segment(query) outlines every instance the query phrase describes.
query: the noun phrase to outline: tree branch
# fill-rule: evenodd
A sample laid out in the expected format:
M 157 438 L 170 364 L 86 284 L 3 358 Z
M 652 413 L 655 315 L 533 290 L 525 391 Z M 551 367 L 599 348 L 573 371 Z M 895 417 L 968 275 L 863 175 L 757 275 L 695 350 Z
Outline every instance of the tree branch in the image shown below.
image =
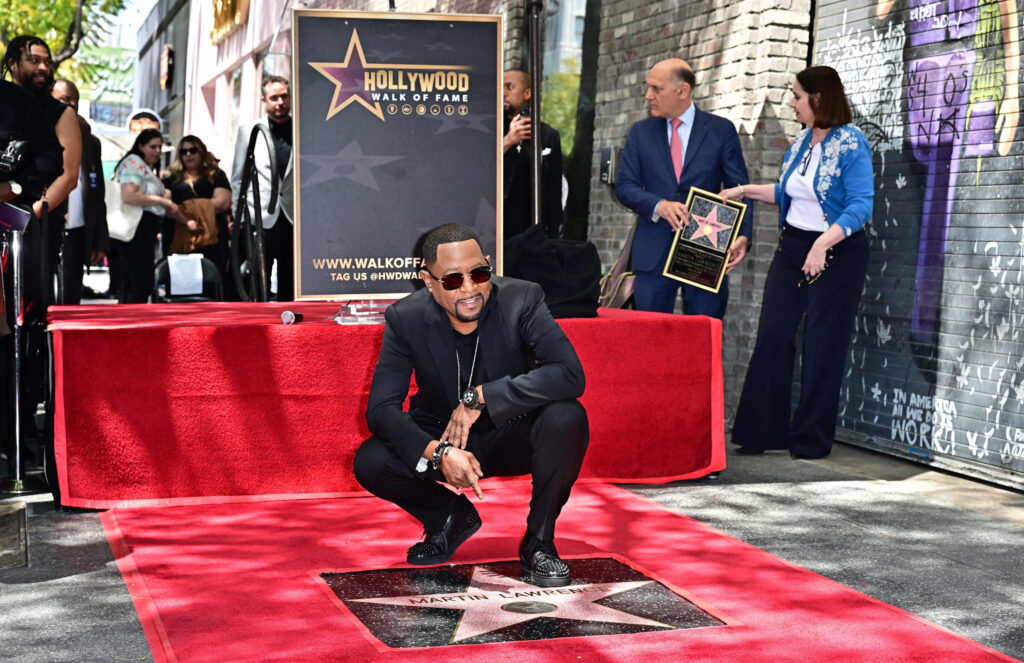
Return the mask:
M 82 41 L 83 8 L 85 0 L 75 0 L 75 14 L 72 22 L 65 36 L 64 44 L 60 50 L 53 54 L 53 60 L 55 69 L 64 61 L 72 57 L 78 50 Z

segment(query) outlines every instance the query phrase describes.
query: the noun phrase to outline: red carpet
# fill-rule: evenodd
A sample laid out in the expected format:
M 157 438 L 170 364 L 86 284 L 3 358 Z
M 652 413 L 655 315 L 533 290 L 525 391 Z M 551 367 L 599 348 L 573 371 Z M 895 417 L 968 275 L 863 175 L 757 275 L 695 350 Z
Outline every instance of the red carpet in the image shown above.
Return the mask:
M 376 643 L 345 609 L 336 604 L 319 578 L 320 572 L 369 570 L 404 566 L 404 550 L 417 536 L 418 526 L 396 507 L 371 498 L 187 506 L 156 509 L 114 509 L 102 515 L 111 545 L 135 602 L 156 661 L 447 661 L 641 661 L 648 663 L 667 661 L 880 661 L 964 663 L 1013 659 L 717 532 L 693 520 L 670 513 L 651 502 L 609 485 L 577 485 L 559 523 L 557 542 L 563 557 L 614 557 L 673 589 L 726 623 L 694 629 L 507 643 L 388 650 Z M 457 552 L 453 565 L 513 558 L 525 517 L 528 489 L 522 485 L 489 485 L 479 509 L 485 526 Z
M 55 363 L 55 454 L 63 505 L 91 508 L 333 496 L 361 490 L 351 472 L 354 450 L 369 434 L 364 421 L 368 389 L 381 341 L 383 325 L 337 325 L 329 320 L 340 304 L 299 302 L 287 304 L 199 304 L 50 307 Z M 682 316 L 601 309 L 597 318 L 559 321 L 577 349 L 588 380 L 582 402 L 590 418 L 591 442 L 582 470 L 583 478 L 626 481 L 657 481 L 702 476 L 725 467 L 720 322 L 703 316 Z M 286 308 L 304 314 L 304 322 L 282 326 L 279 313 Z

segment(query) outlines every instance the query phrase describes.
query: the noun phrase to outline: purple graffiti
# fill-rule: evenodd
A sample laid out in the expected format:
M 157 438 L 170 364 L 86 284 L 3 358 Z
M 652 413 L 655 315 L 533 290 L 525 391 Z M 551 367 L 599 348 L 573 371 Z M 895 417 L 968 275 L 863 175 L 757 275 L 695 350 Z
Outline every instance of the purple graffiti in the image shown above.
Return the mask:
M 977 0 L 945 0 L 938 2 L 917 1 L 912 0 L 908 15 L 907 30 L 911 47 L 963 39 L 974 35 L 977 16 Z
M 953 204 L 956 178 L 965 131 L 967 102 L 974 62 L 974 52 L 958 51 L 912 61 L 909 66 L 908 109 L 910 140 L 914 155 L 927 169 L 919 244 L 916 286 L 911 324 L 911 334 L 917 341 L 927 343 L 932 341 L 937 330 L 947 231 Z

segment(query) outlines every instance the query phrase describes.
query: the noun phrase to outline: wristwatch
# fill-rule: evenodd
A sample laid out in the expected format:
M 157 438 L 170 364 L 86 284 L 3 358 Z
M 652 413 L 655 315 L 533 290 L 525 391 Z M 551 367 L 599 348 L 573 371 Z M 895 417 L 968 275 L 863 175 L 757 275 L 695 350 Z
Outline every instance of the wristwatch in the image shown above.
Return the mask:
M 476 388 L 470 387 L 463 392 L 461 399 L 461 403 L 467 408 L 475 410 L 482 410 L 485 408 L 485 404 L 480 401 Z

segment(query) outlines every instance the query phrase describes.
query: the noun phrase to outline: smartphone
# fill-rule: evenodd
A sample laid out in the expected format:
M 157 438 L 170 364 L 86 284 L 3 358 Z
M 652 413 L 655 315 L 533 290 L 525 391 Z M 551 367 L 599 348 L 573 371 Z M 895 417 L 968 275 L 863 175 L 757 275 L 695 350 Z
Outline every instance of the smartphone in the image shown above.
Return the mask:
M 530 115 L 530 106 L 525 104 L 521 106 L 520 111 L 520 116 L 523 117 L 529 117 Z

